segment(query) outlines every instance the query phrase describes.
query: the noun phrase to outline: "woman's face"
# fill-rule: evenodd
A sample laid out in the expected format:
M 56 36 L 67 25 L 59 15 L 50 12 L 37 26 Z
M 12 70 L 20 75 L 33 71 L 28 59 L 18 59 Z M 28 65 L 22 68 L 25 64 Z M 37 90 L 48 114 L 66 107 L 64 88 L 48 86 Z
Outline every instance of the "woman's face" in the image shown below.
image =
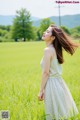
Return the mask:
M 42 39 L 46 41 L 51 41 L 52 31 L 52 27 L 48 27 L 48 28 L 44 33 L 43 31 Z

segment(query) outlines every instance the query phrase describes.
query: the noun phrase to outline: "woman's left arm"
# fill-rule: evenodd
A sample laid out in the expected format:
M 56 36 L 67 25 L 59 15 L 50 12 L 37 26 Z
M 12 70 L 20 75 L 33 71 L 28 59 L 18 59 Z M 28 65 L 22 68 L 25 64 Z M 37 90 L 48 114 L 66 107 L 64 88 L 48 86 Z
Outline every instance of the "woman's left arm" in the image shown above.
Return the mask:
M 44 51 L 44 68 L 42 74 L 42 79 L 41 84 L 40 91 L 43 91 L 45 87 L 49 74 L 50 62 L 51 57 L 50 50 L 49 48 L 45 48 Z

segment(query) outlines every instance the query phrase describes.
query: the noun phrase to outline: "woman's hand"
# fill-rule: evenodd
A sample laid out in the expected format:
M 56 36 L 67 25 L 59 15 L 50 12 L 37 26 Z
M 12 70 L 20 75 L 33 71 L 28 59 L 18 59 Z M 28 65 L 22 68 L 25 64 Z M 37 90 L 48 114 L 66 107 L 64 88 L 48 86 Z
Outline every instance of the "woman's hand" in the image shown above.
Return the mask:
M 42 91 L 40 91 L 38 95 L 38 100 L 40 101 L 44 100 L 44 90 Z

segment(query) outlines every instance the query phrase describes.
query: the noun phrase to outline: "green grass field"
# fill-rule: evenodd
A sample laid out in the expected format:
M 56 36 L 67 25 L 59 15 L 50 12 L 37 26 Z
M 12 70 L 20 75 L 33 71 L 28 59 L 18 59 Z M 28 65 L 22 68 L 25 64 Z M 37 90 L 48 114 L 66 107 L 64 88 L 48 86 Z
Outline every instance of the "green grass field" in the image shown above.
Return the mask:
M 44 114 L 45 116 L 44 107 L 44 101 L 38 101 L 37 97 L 40 89 L 40 85 L 42 76 L 42 72 L 40 64 L 41 59 L 43 55 L 43 50 L 46 46 L 43 40 L 40 42 L 20 42 L 14 43 L 16 42 L 4 43 L 0 43 L 0 110 L 9 110 L 10 114 L 10 120 L 45 120 Z M 64 57 L 65 63 L 61 66 L 63 66 L 63 73 L 62 75 L 71 92 L 74 99 L 78 108 L 78 109 L 80 113 L 80 49 L 77 49 L 74 55 L 72 56 L 64 52 Z M 77 118 L 73 118 L 73 120 L 80 120 L 80 115 L 79 115 L 75 117 Z

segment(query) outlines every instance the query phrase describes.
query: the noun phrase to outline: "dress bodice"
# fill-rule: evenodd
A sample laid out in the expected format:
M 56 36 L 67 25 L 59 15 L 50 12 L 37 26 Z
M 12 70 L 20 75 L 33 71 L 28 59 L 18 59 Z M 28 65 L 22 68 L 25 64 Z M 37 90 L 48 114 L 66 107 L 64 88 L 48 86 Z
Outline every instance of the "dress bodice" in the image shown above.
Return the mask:
M 61 75 L 62 73 L 62 67 L 60 63 L 58 61 L 56 53 L 55 55 L 51 61 L 50 63 L 49 76 L 49 77 L 57 75 Z M 44 68 L 44 56 L 43 56 L 40 62 L 40 64 L 43 72 Z M 56 50 L 54 49 L 56 48 L 52 47 L 54 51 Z

